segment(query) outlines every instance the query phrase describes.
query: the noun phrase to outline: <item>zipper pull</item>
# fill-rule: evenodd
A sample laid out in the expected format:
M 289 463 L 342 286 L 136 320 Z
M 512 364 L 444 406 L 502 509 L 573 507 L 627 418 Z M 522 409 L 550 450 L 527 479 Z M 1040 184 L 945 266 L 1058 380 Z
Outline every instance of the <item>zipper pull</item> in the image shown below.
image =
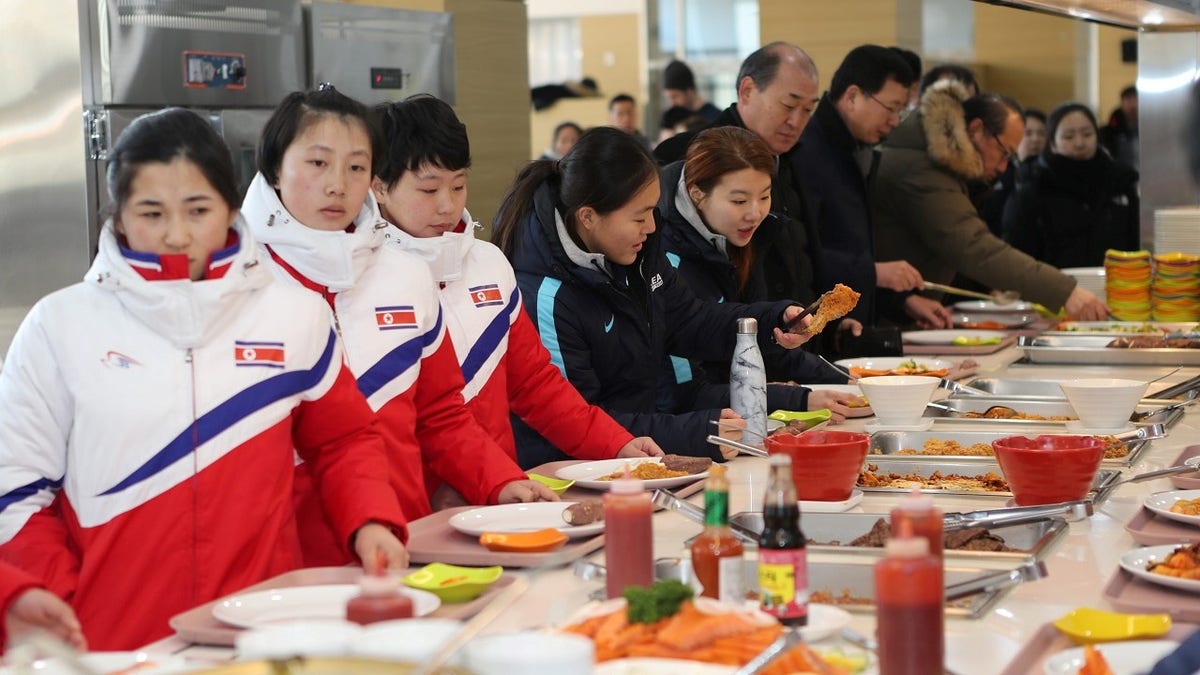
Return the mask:
M 185 359 L 185 363 L 190 364 L 193 362 L 193 349 L 189 347 L 186 351 Z

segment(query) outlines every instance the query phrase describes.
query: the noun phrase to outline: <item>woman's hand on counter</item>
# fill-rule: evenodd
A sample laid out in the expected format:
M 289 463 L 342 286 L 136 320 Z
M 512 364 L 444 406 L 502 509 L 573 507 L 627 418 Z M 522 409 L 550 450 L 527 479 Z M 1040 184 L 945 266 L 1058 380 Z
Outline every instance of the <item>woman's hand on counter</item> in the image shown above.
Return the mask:
M 617 454 L 617 458 L 655 457 L 664 455 L 663 451 L 651 438 L 643 436 L 644 437 L 636 437 L 622 447 Z
M 502 488 L 498 496 L 498 503 L 502 504 L 547 501 L 559 501 L 559 497 L 548 487 L 536 481 L 530 480 L 516 480 L 508 483 Z

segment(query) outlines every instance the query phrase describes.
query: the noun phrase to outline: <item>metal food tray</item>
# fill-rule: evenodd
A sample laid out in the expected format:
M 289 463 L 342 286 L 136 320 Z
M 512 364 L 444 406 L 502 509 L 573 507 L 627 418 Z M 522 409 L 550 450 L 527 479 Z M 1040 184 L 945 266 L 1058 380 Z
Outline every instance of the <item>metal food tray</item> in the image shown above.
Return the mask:
M 1073 408 L 1065 399 L 1053 400 L 1028 400 L 1024 399 L 976 396 L 950 397 L 936 402 L 950 408 L 959 413 L 982 413 L 992 406 L 1005 406 L 1023 413 L 1040 415 L 1044 417 L 1063 416 L 1077 421 L 1078 417 Z M 1066 421 L 1060 420 L 1004 419 L 959 417 L 937 407 L 931 406 L 926 408 L 924 416 L 946 421 L 968 424 L 998 424 L 1004 426 L 1042 426 L 1063 427 Z
M 1127 365 L 1148 365 L 1193 366 L 1200 365 L 1200 349 L 1172 348 L 1110 348 L 1106 346 L 1113 338 L 1108 336 L 1094 336 L 1072 335 L 1068 336 L 1021 336 L 1017 343 L 1029 361 L 1034 363 L 1057 364 Z
M 1065 321 L 1041 334 L 1049 336 L 1083 336 L 1134 337 L 1148 336 L 1154 337 L 1169 333 L 1184 333 L 1196 331 L 1200 324 L 1193 322 L 1139 322 L 1105 321 L 1099 322 Z M 1139 330 L 1145 327 L 1154 327 L 1151 331 Z
M 876 465 L 878 473 L 916 474 L 925 477 L 937 472 L 967 476 L 980 476 L 990 472 L 1004 475 L 996 461 L 969 461 L 956 457 L 952 460 L 937 459 L 926 456 L 889 456 L 885 459 L 869 458 L 867 464 Z M 1117 481 L 1121 472 L 1114 469 L 1102 468 L 1097 471 L 1089 495 L 1095 504 L 1101 503 L 1111 491 L 1110 483 Z M 1005 491 L 954 490 L 922 487 L 920 492 L 932 495 L 948 495 L 974 497 L 985 499 L 1010 498 L 1013 493 Z M 869 487 L 857 486 L 864 492 L 903 494 L 911 492 L 914 488 Z
M 946 549 L 944 554 L 946 558 L 969 560 L 973 559 L 1024 560 L 1032 556 L 1037 559 L 1044 558 L 1050 546 L 1065 534 L 1070 526 L 1061 518 L 1047 518 L 1036 522 L 987 528 L 990 533 L 1002 538 L 1013 551 L 981 551 Z M 843 513 L 802 513 L 801 526 L 809 542 L 849 542 L 870 531 L 878 520 L 890 520 L 889 514 Z M 878 551 L 877 547 L 808 543 L 808 552 L 841 552 Z M 759 532 L 763 526 L 762 512 L 743 512 L 731 516 L 729 521 Z
M 966 446 L 982 443 L 990 444 L 994 440 L 1014 435 L 1027 435 L 1037 433 L 1064 433 L 1061 429 L 1022 430 L 984 431 L 980 430 L 960 431 L 878 431 L 871 435 L 867 461 L 873 463 L 878 459 L 929 460 L 941 461 L 945 459 L 962 462 L 996 464 L 995 456 L 923 455 L 898 455 L 902 449 L 921 449 L 928 440 L 935 439 L 947 441 L 952 440 Z M 1102 459 L 1102 466 L 1132 466 L 1149 447 L 1151 441 L 1139 440 L 1128 444 L 1129 452 L 1125 457 Z
M 1024 400 L 1033 399 L 1049 399 L 1065 401 L 1065 395 L 1059 385 L 1059 380 L 1035 380 L 996 378 L 976 378 L 963 384 L 989 393 L 993 396 Z

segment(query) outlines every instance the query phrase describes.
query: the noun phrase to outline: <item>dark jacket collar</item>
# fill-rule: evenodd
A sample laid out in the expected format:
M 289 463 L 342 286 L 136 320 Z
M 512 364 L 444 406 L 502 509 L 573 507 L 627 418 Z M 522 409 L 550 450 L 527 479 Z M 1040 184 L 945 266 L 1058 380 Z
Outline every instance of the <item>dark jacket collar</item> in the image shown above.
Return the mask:
M 679 181 L 682 175 L 684 162 L 680 161 L 664 167 L 661 174 L 662 189 L 658 208 L 662 214 L 662 240 L 664 249 L 674 253 L 685 259 L 698 261 L 704 265 L 716 265 L 722 268 L 732 268 L 732 263 L 726 253 L 714 246 L 710 240 L 705 239 L 677 208 L 675 203 L 678 193 Z
M 822 97 L 817 107 L 810 125 L 815 122 L 824 133 L 830 146 L 836 150 L 850 154 L 857 152 L 862 147 L 852 135 L 849 129 L 836 107 L 836 102 L 832 100 L 827 91 Z

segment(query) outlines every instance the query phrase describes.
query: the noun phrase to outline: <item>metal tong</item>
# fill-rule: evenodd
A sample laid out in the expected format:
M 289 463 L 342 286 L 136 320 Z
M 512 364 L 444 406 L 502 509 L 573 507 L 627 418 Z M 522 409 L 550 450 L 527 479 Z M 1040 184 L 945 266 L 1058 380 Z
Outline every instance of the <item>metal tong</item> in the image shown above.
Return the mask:
M 1111 483 L 1105 487 L 1108 489 L 1124 484 L 1141 482 L 1155 478 L 1193 472 L 1200 470 L 1200 456 L 1196 456 L 1187 459 L 1183 464 L 1158 470 L 1140 473 L 1124 479 Z
M 963 394 L 971 396 L 992 396 L 991 392 L 989 392 L 945 378 L 942 378 L 939 385 L 939 388 L 947 390 L 953 394 Z
M 724 446 L 736 449 L 743 453 L 757 457 L 767 457 L 769 453 L 765 450 L 754 446 L 724 438 L 717 435 L 708 435 L 706 439 L 708 443 L 718 445 Z
M 662 488 L 658 488 L 652 493 L 653 503 L 657 506 L 679 512 L 690 520 L 703 524 L 705 515 L 704 509 L 680 498 L 669 490 Z M 735 537 L 745 543 L 753 544 L 757 546 L 760 533 L 739 524 L 730 522 L 730 528 Z
M 1017 585 L 1024 581 L 1032 581 L 1041 579 L 1049 576 L 1044 561 L 1029 561 L 1014 569 L 985 575 L 972 579 L 945 586 L 945 601 L 951 601 L 979 593 L 995 591 Z
M 1056 504 L 949 513 L 943 515 L 943 531 L 953 531 L 976 527 L 1002 527 L 1036 522 L 1053 517 L 1062 517 L 1069 521 L 1080 520 L 1092 515 L 1094 511 L 1093 503 L 1087 499 Z

